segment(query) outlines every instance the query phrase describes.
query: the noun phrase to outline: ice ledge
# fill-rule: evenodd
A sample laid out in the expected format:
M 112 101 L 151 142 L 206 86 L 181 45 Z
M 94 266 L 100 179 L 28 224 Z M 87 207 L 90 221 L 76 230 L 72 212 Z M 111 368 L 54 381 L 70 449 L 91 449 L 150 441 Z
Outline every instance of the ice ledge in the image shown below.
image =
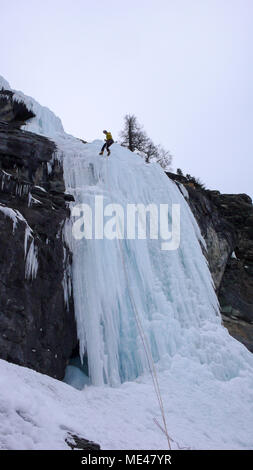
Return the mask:
M 13 92 L 12 100 L 18 103 L 24 103 L 28 111 L 29 111 L 36 116 L 28 120 L 22 127 L 22 129 L 31 132 L 41 135 L 54 138 L 60 134 L 64 134 L 64 129 L 60 118 L 55 115 L 51 110 L 44 106 L 42 106 L 35 100 L 31 97 L 25 95 L 23 92 L 12 89 L 9 84 L 7 80 L 0 76 L 0 90 L 7 90 Z

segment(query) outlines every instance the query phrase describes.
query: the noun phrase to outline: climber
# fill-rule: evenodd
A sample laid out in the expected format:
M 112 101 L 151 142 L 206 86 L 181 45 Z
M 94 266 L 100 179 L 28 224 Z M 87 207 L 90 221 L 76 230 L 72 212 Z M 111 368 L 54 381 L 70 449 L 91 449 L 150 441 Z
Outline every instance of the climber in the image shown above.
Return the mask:
M 106 136 L 105 143 L 102 148 L 100 153 L 98 154 L 102 156 L 105 149 L 106 148 L 108 157 L 110 155 L 110 151 L 109 148 L 114 142 L 113 138 L 112 137 L 111 133 L 106 130 L 103 130 L 103 132 Z

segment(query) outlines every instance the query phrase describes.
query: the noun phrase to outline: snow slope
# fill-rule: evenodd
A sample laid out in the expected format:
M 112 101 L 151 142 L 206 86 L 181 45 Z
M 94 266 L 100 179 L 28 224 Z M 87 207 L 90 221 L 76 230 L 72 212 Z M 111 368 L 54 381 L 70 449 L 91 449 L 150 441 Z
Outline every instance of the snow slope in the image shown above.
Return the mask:
M 102 387 L 87 386 L 81 391 L 61 382 L 31 370 L 0 360 L 0 449 L 68 449 L 65 441 L 68 431 L 100 444 L 102 449 L 167 449 L 167 440 L 152 419 L 156 418 L 161 423 L 160 412 L 154 396 L 152 382 L 149 376 L 141 377 L 135 381 L 126 382 L 118 387 L 100 386 Z M 196 363 L 190 369 L 188 360 L 177 356 L 170 371 L 165 371 L 159 374 L 159 379 L 164 402 L 169 435 L 177 442 L 172 442 L 172 449 L 177 449 L 178 445 L 193 449 L 252 449 L 253 444 L 252 429 L 252 406 L 253 400 L 252 381 L 246 374 L 228 381 L 218 381 L 207 370 Z
M 82 239 L 76 242 L 71 234 L 71 224 L 66 222 L 66 237 L 73 251 L 73 278 L 75 307 L 81 357 L 87 354 L 91 384 L 80 391 L 52 379 L 1 361 L 2 377 L 9 387 L 1 388 L 3 403 L 2 446 L 6 448 L 62 448 L 67 427 L 87 438 L 99 443 L 105 449 L 166 449 L 166 438 L 155 424 L 153 418 L 162 421 L 136 319 L 137 312 L 155 363 L 165 411 L 169 435 L 182 446 L 200 449 L 250 449 L 253 444 L 253 357 L 242 344 L 233 339 L 222 325 L 211 278 L 200 244 L 202 240 L 198 227 L 187 203 L 175 184 L 169 180 L 157 164 L 146 165 L 142 159 L 116 144 L 113 145 L 110 160 L 98 156 L 102 141 L 86 144 L 65 133 L 59 120 L 53 113 L 19 92 L 20 98 L 38 115 L 25 126 L 27 130 L 45 135 L 55 140 L 58 150 L 57 157 L 63 161 L 66 190 L 75 196 L 75 204 L 87 204 L 94 209 L 97 196 L 103 197 L 104 205 L 111 204 L 126 208 L 127 203 L 168 204 L 170 222 L 172 217 L 172 204 L 179 204 L 181 212 L 181 237 L 179 250 L 161 251 L 161 240 L 135 240 Z M 9 431 L 8 440 L 4 437 L 6 427 Z M 8 428 L 8 421 L 14 424 Z M 22 410 L 21 415 L 14 410 Z

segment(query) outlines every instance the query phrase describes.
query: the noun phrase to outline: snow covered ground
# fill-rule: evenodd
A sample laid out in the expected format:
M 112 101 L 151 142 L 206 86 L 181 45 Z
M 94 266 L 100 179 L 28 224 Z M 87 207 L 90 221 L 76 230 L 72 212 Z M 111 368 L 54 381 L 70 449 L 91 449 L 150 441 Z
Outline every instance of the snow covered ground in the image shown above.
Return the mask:
M 253 442 L 253 357 L 244 346 L 232 338 L 221 324 L 217 302 L 208 268 L 200 246 L 202 239 L 197 225 L 187 203 L 175 184 L 167 178 L 157 164 L 146 165 L 141 158 L 114 144 L 109 161 L 97 156 L 103 142 L 96 141 L 88 145 L 65 133 L 59 119 L 32 99 L 18 92 L 14 94 L 38 115 L 25 126 L 30 131 L 46 135 L 56 142 L 58 150 L 56 157 L 63 160 L 66 190 L 74 195 L 76 203 L 94 206 L 95 196 L 103 196 L 105 202 L 124 207 L 129 203 L 168 203 L 172 219 L 171 204 L 179 204 L 181 209 L 181 238 L 179 250 L 162 252 L 160 240 L 81 240 L 76 242 L 71 235 L 71 226 L 66 223 L 66 236 L 73 251 L 73 271 L 75 307 L 81 355 L 87 351 L 91 384 L 79 391 L 68 385 L 30 370 L 0 361 L 0 397 L 0 447 L 11 449 L 66 449 L 65 438 L 68 430 L 101 445 L 101 449 L 166 449 L 167 443 L 165 436 L 154 422 L 154 417 L 162 424 L 160 412 L 135 319 L 134 302 L 154 359 L 166 417 L 168 432 L 172 439 L 172 448 L 183 447 L 194 449 L 252 449 Z
M 162 424 L 150 376 L 144 376 L 116 387 L 102 386 L 98 387 L 88 386 L 79 391 L 64 383 L 22 367 L 0 360 L 0 449 L 68 449 L 65 439 L 68 431 L 100 444 L 102 449 L 167 449 L 167 439 L 153 421 L 154 417 Z M 174 360 L 173 369 L 159 373 L 159 380 L 165 407 L 169 435 L 182 447 L 193 449 L 253 449 L 252 419 L 253 398 L 252 379 L 248 377 L 247 371 L 240 377 L 236 377 L 228 381 L 218 381 L 202 366 L 196 363 L 189 369 L 189 361 L 178 356 Z M 179 447 L 172 441 L 172 450 Z

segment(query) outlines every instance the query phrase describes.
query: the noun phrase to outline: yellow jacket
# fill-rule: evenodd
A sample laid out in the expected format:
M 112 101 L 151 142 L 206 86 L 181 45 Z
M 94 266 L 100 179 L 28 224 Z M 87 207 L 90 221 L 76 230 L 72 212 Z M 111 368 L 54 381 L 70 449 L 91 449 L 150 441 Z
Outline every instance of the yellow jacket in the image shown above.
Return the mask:
M 110 132 L 107 132 L 106 135 L 106 140 L 112 140 L 112 136 Z

